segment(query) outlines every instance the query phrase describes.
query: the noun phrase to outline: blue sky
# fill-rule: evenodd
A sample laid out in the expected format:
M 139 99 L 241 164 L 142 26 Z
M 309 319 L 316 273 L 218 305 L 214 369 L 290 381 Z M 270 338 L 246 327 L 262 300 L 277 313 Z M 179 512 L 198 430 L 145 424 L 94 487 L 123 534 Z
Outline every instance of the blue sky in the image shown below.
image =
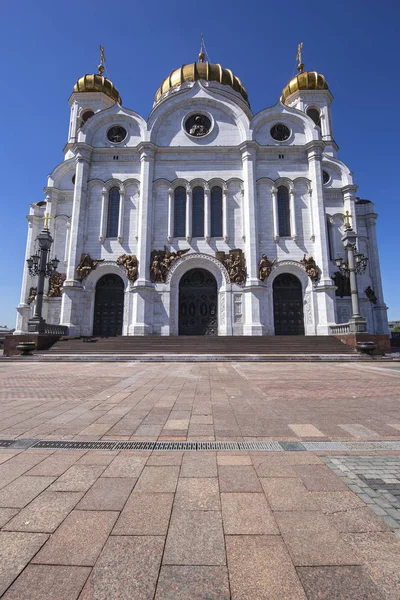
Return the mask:
M 399 172 L 399 124 L 397 103 L 400 91 L 398 38 L 399 4 L 396 0 L 337 0 L 333 2 L 310 0 L 281 2 L 222 0 L 141 2 L 122 0 L 115 2 L 76 0 L 65 2 L 44 0 L 12 2 L 3 0 L 1 14 L 3 26 L 0 47 L 2 67 L 0 171 L 2 175 L 1 208 L 3 217 L 0 238 L 0 325 L 14 326 L 24 259 L 29 203 L 44 199 L 43 190 L 49 173 L 63 158 L 62 150 L 67 138 L 69 113 L 68 99 L 78 77 L 97 70 L 99 44 L 105 45 L 107 74 L 120 91 L 124 105 L 147 117 L 150 112 L 155 92 L 163 78 L 180 65 L 197 60 L 200 32 L 204 33 L 209 59 L 233 70 L 247 88 L 253 113 L 275 104 L 284 86 L 295 73 L 297 44 L 303 40 L 305 68 L 324 73 L 335 98 L 333 105 L 333 125 L 335 138 L 340 147 L 339 156 L 354 172 L 359 196 L 374 201 L 379 218 L 377 228 L 385 297 L 391 319 L 400 319 L 400 294 L 398 259 L 398 240 L 400 228 L 399 187 L 395 180 Z

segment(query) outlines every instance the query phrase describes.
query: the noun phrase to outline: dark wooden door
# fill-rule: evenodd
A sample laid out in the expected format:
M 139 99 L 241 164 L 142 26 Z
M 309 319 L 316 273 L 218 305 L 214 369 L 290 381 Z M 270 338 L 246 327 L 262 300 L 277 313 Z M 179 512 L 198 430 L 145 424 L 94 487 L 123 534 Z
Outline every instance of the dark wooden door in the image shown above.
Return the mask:
M 275 335 L 305 335 L 303 305 L 302 289 L 300 281 L 293 275 L 285 273 L 275 278 L 273 285 L 273 294 L 274 316 Z
M 212 274 L 203 269 L 192 269 L 182 276 L 179 286 L 179 335 L 218 335 L 218 319 L 217 286 L 216 281 Z
M 112 337 L 122 335 L 124 300 L 124 284 L 122 280 L 119 276 L 113 274 L 109 274 L 100 278 L 96 286 L 93 331 L 93 336 L 108 337 Z

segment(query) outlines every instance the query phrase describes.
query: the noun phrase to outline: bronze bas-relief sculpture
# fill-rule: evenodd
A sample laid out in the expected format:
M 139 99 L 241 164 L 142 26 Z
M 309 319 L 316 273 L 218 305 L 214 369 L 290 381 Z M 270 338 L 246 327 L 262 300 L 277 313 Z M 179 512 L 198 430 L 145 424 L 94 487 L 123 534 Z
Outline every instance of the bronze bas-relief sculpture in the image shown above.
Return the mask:
M 265 281 L 268 276 L 269 276 L 272 270 L 272 268 L 274 264 L 277 260 L 276 258 L 272 261 L 269 260 L 267 256 L 263 253 L 261 260 L 259 261 L 258 268 L 258 277 L 261 281 Z
M 368 286 L 365 290 L 365 294 L 372 304 L 377 304 L 377 297 L 374 291 L 371 287 L 372 286 Z
M 165 283 L 169 271 L 176 260 L 189 251 L 188 249 L 171 252 L 165 245 L 163 250 L 153 250 L 151 254 L 150 263 L 150 280 L 154 283 Z
M 62 274 L 56 271 L 50 276 L 49 283 L 49 287 L 48 291 L 47 296 L 50 297 L 58 298 L 62 296 L 62 290 L 63 284 L 66 278 L 66 274 Z
M 300 261 L 303 265 L 308 275 L 313 282 L 317 282 L 319 278 L 320 272 L 320 270 L 312 256 L 308 258 L 306 258 L 306 254 L 304 254 L 304 258 Z
M 228 272 L 231 282 L 236 283 L 241 285 L 245 283 L 247 277 L 246 264 L 245 257 L 241 249 L 233 249 L 227 253 L 220 251 L 215 252 L 215 257 L 224 265 Z
M 90 272 L 96 268 L 99 263 L 104 261 L 104 259 L 92 259 L 89 254 L 82 253 L 81 260 L 76 270 L 76 276 L 79 281 L 81 281 L 88 276 Z
M 37 287 L 31 287 L 29 291 L 28 300 L 27 298 L 27 303 L 30 304 L 34 301 L 37 294 Z
M 116 260 L 117 264 L 124 267 L 127 278 L 132 282 L 136 281 L 138 274 L 138 261 L 136 255 L 123 254 Z

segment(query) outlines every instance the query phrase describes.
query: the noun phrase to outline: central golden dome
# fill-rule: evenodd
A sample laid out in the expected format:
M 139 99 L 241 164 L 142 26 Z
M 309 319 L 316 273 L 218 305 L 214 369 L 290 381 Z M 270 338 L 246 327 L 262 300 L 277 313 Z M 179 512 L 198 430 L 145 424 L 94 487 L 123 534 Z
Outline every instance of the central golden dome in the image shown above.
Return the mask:
M 249 105 L 248 95 L 246 90 L 242 84 L 239 78 L 234 75 L 230 69 L 223 68 L 220 64 L 212 64 L 208 62 L 198 62 L 185 65 L 171 72 L 169 76 L 165 78 L 155 95 L 155 104 L 160 100 L 162 96 L 172 88 L 180 85 L 185 82 L 192 82 L 200 80 L 210 81 L 214 81 L 224 85 L 228 85 L 236 91 L 240 93 L 244 100 Z

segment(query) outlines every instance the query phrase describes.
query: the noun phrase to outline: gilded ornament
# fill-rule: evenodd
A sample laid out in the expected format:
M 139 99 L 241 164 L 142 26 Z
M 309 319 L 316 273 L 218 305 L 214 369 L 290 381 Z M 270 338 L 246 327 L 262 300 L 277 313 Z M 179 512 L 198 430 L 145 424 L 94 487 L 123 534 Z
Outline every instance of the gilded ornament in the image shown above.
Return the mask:
M 165 245 L 163 250 L 153 250 L 151 254 L 150 263 L 150 278 L 153 283 L 165 283 L 169 271 L 175 262 L 183 255 L 189 251 L 189 249 L 181 250 L 172 253 Z
M 30 304 L 35 300 L 37 293 L 37 287 L 31 287 L 29 291 L 27 303 Z
M 116 260 L 117 264 L 124 267 L 127 278 L 132 282 L 136 281 L 138 274 L 138 261 L 136 255 L 123 254 Z
M 304 267 L 308 275 L 313 282 L 317 282 L 319 278 L 320 272 L 320 270 L 318 266 L 317 266 L 313 257 L 306 258 L 306 254 L 305 253 L 303 258 L 300 262 Z
M 104 259 L 92 259 L 89 254 L 82 253 L 79 265 L 76 270 L 76 276 L 79 281 L 81 281 L 89 275 L 91 271 L 95 269 L 100 262 L 104 262 Z
M 66 278 L 66 275 L 61 273 L 57 272 L 52 273 L 49 279 L 49 289 L 47 295 L 49 297 L 62 297 L 62 290 L 63 284 Z
M 258 268 L 258 277 L 261 281 L 265 281 L 268 276 L 269 276 L 272 270 L 272 268 L 274 264 L 277 260 L 276 258 L 272 261 L 269 260 L 267 256 L 263 253 L 261 260 L 259 261 Z
M 245 283 L 247 276 L 246 263 L 244 254 L 241 249 L 234 249 L 226 253 L 222 251 L 215 252 L 215 256 L 225 267 L 228 272 L 229 276 L 231 282 L 236 283 L 242 285 Z

